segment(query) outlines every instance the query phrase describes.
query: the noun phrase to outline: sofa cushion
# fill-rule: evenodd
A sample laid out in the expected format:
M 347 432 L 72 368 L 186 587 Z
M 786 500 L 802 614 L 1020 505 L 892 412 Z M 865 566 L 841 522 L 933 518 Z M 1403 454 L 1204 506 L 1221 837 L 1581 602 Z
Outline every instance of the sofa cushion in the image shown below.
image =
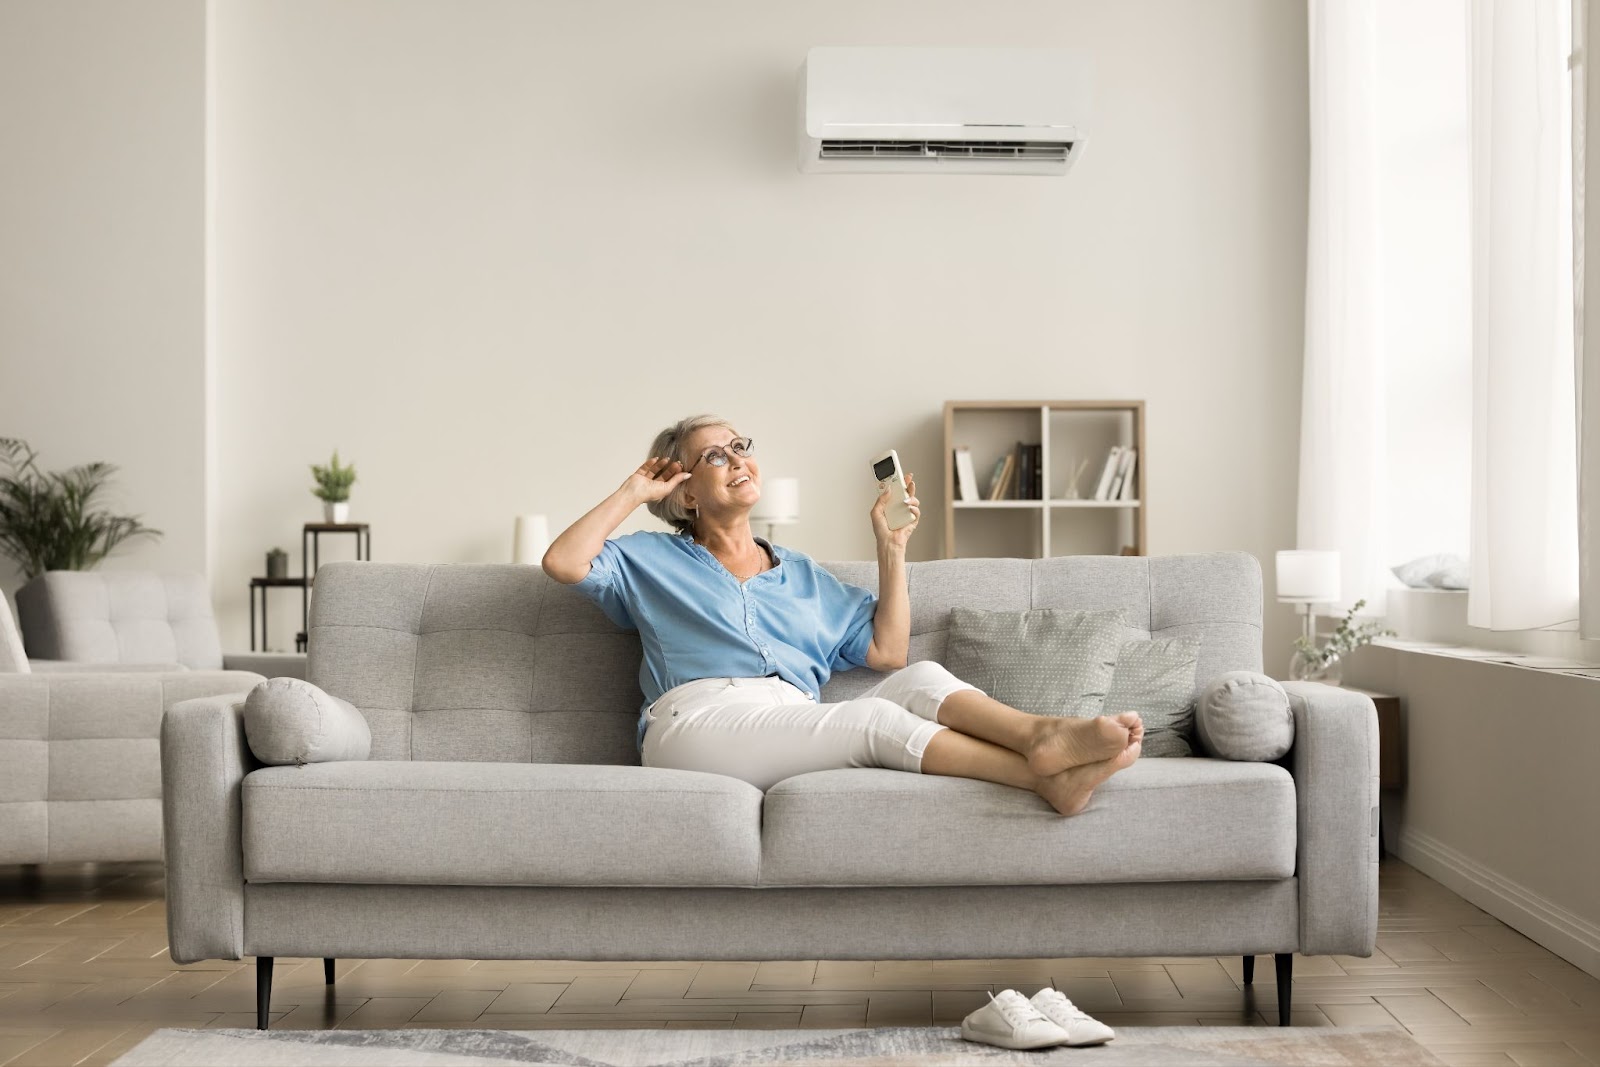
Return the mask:
M 643 886 L 751 886 L 758 876 L 761 792 L 739 779 L 694 771 L 604 765 L 396 761 L 328 763 L 258 769 L 245 777 L 242 788 L 244 872 L 247 881 L 488 885 Z
M 1002 703 L 1030 713 L 1090 717 L 1100 715 L 1126 630 L 1122 611 L 1072 611 L 1053 609 L 1006 612 L 957 607 L 951 609 L 949 642 L 944 664 L 951 672 Z
M 1248 761 L 1269 761 L 1279 759 L 1289 751 L 1294 742 L 1294 717 L 1287 692 L 1280 682 L 1258 672 L 1232 671 L 1215 678 L 1203 692 L 1197 704 L 1195 722 L 1200 743 L 1206 752 L 1225 759 Z
M 283 765 L 367 759 L 371 746 L 371 731 L 362 713 L 349 703 L 300 678 L 278 677 L 259 682 L 246 697 L 243 719 L 247 742 L 254 756 L 265 765 Z
M 859 768 L 815 772 L 786 779 L 767 791 L 764 812 L 762 884 L 841 886 L 981 885 L 1280 879 L 1294 874 L 1297 818 L 1294 784 L 1289 772 L 1277 765 L 1190 758 L 1141 760 L 1100 786 L 1085 812 L 1064 818 L 1032 792 L 979 780 Z
M 1193 735 L 1195 676 L 1200 639 L 1198 635 L 1191 634 L 1171 638 L 1129 641 L 1122 644 L 1105 698 L 1105 714 L 1137 711 L 1145 728 L 1141 752 L 1143 757 L 1186 757 L 1192 754 L 1190 739 Z

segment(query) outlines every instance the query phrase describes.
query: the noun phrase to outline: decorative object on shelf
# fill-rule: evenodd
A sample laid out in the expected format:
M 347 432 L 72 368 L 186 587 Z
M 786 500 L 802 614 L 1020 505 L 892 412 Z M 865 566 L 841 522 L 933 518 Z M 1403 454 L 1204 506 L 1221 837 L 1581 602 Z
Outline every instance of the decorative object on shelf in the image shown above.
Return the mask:
M 1337 551 L 1303 550 L 1282 550 L 1276 553 L 1276 599 L 1281 603 L 1292 603 L 1303 617 L 1303 629 L 1299 642 L 1315 644 L 1316 605 L 1336 603 L 1341 597 L 1340 556 Z M 1297 651 L 1290 660 L 1291 678 L 1298 678 L 1294 671 L 1299 668 L 1300 655 Z
M 550 541 L 548 518 L 544 514 L 517 515 L 514 525 L 512 562 L 519 564 L 541 564 L 543 556 L 549 547 Z
M 767 527 L 766 537 L 769 542 L 773 539 L 774 528 L 779 525 L 792 525 L 800 522 L 800 487 L 798 478 L 785 477 L 764 479 L 761 489 L 761 497 L 753 507 L 750 517 L 752 524 L 764 523 Z
M 1353 606 L 1331 636 L 1327 644 L 1319 647 L 1313 637 L 1302 636 L 1295 641 L 1295 652 L 1290 671 L 1291 679 L 1297 681 L 1317 681 L 1332 685 L 1340 685 L 1342 681 L 1342 659 L 1351 652 L 1380 636 L 1396 636 L 1396 632 L 1376 622 L 1370 622 L 1354 625 L 1355 616 L 1366 603 L 1366 599 L 1360 599 Z
M 161 530 L 144 526 L 137 517 L 118 516 L 92 508 L 95 498 L 119 468 L 114 464 L 96 461 L 59 472 L 41 472 L 36 465 L 37 454 L 22 439 L 0 438 L 0 462 L 9 470 L 0 476 L 0 551 L 14 560 L 29 580 L 49 570 L 87 570 L 93 568 L 128 538 L 142 536 L 161 537 Z
M 266 554 L 266 577 L 270 579 L 283 579 L 288 577 L 288 565 L 289 557 L 287 552 L 279 547 L 275 547 Z
M 324 520 L 330 524 L 344 524 L 348 522 L 348 507 L 349 491 L 356 480 L 356 471 L 353 465 L 341 466 L 336 448 L 328 466 L 310 465 L 318 485 L 311 492 L 324 502 Z
M 979 500 L 976 477 L 972 461 L 971 450 L 967 445 L 957 447 L 954 451 L 955 468 L 954 475 L 960 500 L 964 502 Z
M 1089 461 L 1086 457 L 1081 459 L 1073 469 L 1073 473 L 1068 477 L 1063 499 L 1072 500 L 1081 499 L 1079 484 L 1088 467 Z M 1071 465 L 1071 457 L 1069 456 L 1067 464 Z

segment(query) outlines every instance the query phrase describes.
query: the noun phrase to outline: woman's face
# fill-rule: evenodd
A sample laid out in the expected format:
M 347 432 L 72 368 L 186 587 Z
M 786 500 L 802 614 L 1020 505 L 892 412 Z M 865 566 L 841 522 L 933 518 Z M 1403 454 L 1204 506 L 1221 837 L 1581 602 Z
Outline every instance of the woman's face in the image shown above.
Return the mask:
M 760 472 L 752 456 L 740 456 L 727 446 L 742 435 L 727 426 L 710 426 L 694 431 L 685 444 L 686 467 L 692 467 L 691 475 L 686 483 L 685 506 L 713 514 L 747 511 L 760 499 Z M 727 457 L 726 465 L 716 467 L 710 458 L 703 458 L 714 448 Z

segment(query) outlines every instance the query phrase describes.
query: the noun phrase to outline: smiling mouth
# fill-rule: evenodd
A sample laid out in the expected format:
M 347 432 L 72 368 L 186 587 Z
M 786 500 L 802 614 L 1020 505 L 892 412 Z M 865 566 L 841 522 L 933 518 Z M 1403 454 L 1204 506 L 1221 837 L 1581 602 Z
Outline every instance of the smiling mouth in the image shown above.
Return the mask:
M 751 481 L 750 477 L 746 475 L 729 483 L 729 487 L 735 487 L 740 484 Z

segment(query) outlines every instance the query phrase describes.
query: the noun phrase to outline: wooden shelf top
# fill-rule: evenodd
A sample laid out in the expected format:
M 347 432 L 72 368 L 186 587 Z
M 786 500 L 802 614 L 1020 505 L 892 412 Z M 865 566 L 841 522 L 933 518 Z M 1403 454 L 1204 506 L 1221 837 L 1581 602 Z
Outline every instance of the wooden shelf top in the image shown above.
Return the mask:
M 369 527 L 369 523 L 304 523 L 304 532 L 315 532 L 366 531 Z

